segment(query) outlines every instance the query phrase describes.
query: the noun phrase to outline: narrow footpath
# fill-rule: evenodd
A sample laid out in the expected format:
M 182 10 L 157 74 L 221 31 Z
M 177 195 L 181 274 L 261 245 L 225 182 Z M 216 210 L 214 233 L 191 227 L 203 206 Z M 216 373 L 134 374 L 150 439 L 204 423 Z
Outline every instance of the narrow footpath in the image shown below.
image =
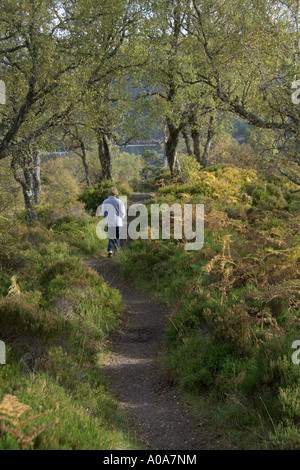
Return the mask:
M 144 442 L 147 449 L 154 450 L 199 450 L 212 448 L 208 441 L 204 431 L 189 417 L 188 413 L 181 404 L 176 394 L 176 389 L 170 386 L 162 374 L 158 361 L 158 356 L 164 337 L 164 330 L 167 323 L 167 309 L 156 301 L 130 288 L 124 279 L 121 279 L 113 265 L 113 260 L 105 259 L 89 260 L 85 262 L 100 274 L 108 284 L 121 292 L 125 309 L 124 320 L 121 332 L 116 333 L 110 337 L 110 354 L 104 359 L 103 372 L 109 383 L 113 394 L 125 409 L 134 428 L 139 434 Z M 146 194 L 141 193 L 131 196 L 131 204 L 141 204 L 150 196 Z

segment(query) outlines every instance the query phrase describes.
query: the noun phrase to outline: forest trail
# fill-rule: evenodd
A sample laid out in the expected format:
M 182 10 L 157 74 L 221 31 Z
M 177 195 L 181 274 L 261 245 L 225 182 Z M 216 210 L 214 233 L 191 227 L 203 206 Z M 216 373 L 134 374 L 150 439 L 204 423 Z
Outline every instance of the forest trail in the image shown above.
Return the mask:
M 180 403 L 175 388 L 171 387 L 161 373 L 158 361 L 158 354 L 163 342 L 168 311 L 165 307 L 147 296 L 132 289 L 121 279 L 113 265 L 112 259 L 102 259 L 86 260 L 87 264 L 98 272 L 110 286 L 118 289 L 122 295 L 125 311 L 122 329 L 110 337 L 110 354 L 104 359 L 103 366 L 104 375 L 107 379 L 114 395 L 125 409 L 134 428 L 139 434 L 144 442 L 147 449 L 154 450 L 198 450 L 212 448 L 208 443 L 205 431 L 197 426 Z M 130 205 L 143 203 L 151 196 L 143 193 L 135 193 L 131 198 Z

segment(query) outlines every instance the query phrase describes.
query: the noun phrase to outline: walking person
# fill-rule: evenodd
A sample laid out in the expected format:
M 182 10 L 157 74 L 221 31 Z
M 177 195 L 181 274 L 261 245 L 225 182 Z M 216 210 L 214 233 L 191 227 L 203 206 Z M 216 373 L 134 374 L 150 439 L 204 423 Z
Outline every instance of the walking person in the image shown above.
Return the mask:
M 108 192 L 109 197 L 103 201 L 101 208 L 101 212 L 106 221 L 106 225 L 108 232 L 108 257 L 112 257 L 113 252 L 113 248 L 118 249 L 120 242 L 120 237 L 121 229 L 123 226 L 123 220 L 126 214 L 125 206 L 121 200 L 117 198 L 118 194 L 118 191 L 116 187 L 111 187 Z

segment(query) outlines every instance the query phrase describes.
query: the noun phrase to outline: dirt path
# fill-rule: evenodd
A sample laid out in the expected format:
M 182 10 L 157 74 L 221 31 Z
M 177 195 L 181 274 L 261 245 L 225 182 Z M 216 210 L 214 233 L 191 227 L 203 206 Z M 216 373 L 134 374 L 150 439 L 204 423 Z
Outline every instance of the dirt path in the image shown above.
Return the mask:
M 125 407 L 134 426 L 141 436 L 147 448 L 153 450 L 200 450 L 209 447 L 203 443 L 204 434 L 189 417 L 185 409 L 180 405 L 175 389 L 171 388 L 161 374 L 158 362 L 158 353 L 164 337 L 167 311 L 164 307 L 148 297 L 129 288 L 114 269 L 111 259 L 87 260 L 88 265 L 97 271 L 104 278 L 107 283 L 121 291 L 125 308 L 124 324 L 121 332 L 111 336 L 111 353 L 105 360 L 103 367 L 104 372 L 117 399 Z M 143 194 L 135 195 L 131 199 L 131 203 L 142 203 L 148 196 Z

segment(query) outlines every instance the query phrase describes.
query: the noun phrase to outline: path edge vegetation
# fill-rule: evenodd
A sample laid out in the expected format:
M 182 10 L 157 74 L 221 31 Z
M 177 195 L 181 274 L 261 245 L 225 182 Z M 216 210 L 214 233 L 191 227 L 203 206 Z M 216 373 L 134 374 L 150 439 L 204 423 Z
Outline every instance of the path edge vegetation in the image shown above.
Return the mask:
M 152 203 L 205 203 L 206 242 L 200 253 L 186 252 L 182 241 L 145 240 L 132 242 L 115 261 L 116 267 L 131 285 L 167 303 L 171 310 L 164 349 L 161 354 L 161 365 L 171 384 L 179 388 L 182 399 L 198 420 L 216 436 L 216 447 L 220 443 L 224 448 L 299 449 L 299 397 L 300 367 L 292 362 L 292 343 L 299 338 L 299 231 L 299 195 L 292 192 L 284 178 L 226 165 L 220 165 L 202 171 L 187 184 L 167 184 L 154 192 Z
M 7 364 L 0 367 L 0 449 L 85 450 L 131 450 L 143 447 L 124 413 L 111 394 L 101 372 L 101 359 L 106 352 L 106 337 L 119 326 L 123 313 L 121 294 L 117 290 L 110 288 L 96 272 L 84 265 L 83 258 L 104 255 L 104 245 L 97 237 L 95 231 L 97 220 L 86 213 L 83 204 L 75 201 L 62 205 L 46 205 L 38 209 L 39 222 L 28 224 L 22 210 L 13 222 L 0 218 L 1 229 L 6 229 L 5 238 L 1 238 L 0 328 L 2 340 L 6 342 Z

